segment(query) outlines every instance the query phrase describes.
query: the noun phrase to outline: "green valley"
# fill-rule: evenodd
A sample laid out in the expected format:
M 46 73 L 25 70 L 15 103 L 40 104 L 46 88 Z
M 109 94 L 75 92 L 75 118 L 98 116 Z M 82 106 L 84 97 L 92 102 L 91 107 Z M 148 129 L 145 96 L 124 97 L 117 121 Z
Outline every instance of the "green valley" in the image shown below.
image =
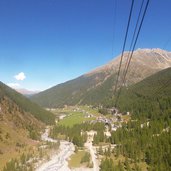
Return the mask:
M 170 156 L 171 144 L 170 137 L 171 119 L 170 110 L 171 104 L 170 87 L 171 86 L 163 86 L 171 77 L 171 68 L 168 68 L 153 75 L 134 85 L 127 88 L 123 88 L 121 95 L 118 102 L 118 107 L 119 111 L 117 113 L 109 114 L 115 101 L 116 100 L 112 97 L 104 101 L 103 108 L 105 108 L 108 114 L 104 116 L 91 106 L 82 108 L 91 111 L 95 110 L 94 114 L 92 114 L 92 119 L 88 120 L 82 120 L 78 117 L 85 115 L 87 111 L 85 110 L 85 114 L 71 112 L 52 129 L 51 136 L 54 138 L 62 137 L 70 141 L 77 146 L 79 153 L 80 153 L 89 136 L 93 138 L 90 142 L 92 141 L 94 147 L 99 161 L 101 161 L 100 169 L 103 171 L 112 170 L 143 170 L 141 171 L 150 170 L 169 170 L 171 165 L 171 154 Z M 80 107 L 70 107 L 73 111 Z M 71 164 L 75 159 L 74 155 Z M 159 89 L 160 93 L 156 93 Z M 65 108 L 60 111 L 66 110 Z

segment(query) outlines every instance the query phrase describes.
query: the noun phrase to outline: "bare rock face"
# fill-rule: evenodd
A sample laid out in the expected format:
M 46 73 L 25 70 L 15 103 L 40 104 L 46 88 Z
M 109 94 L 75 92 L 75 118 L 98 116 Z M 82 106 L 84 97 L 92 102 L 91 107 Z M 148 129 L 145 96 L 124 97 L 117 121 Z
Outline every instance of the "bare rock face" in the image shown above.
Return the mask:
M 128 71 L 127 78 L 127 83 L 129 84 L 138 82 L 147 77 L 153 74 L 158 71 L 171 67 L 171 52 L 166 51 L 161 49 L 137 49 L 133 54 L 130 66 Z M 103 72 L 107 74 L 105 75 L 110 75 L 114 73 L 117 73 L 118 71 L 121 55 L 120 55 L 107 64 L 92 71 L 84 75 L 87 76 L 88 76 Z M 126 64 L 127 59 L 130 54 L 129 52 L 125 52 L 123 56 L 123 61 L 121 69 L 121 77 Z

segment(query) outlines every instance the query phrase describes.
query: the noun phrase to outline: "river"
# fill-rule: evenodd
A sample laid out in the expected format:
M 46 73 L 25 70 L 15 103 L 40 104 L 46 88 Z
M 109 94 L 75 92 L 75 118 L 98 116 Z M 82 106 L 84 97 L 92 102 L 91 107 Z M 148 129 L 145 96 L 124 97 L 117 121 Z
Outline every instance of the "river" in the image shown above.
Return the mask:
M 50 160 L 45 163 L 44 163 L 39 167 L 35 170 L 38 171 L 71 171 L 69 167 L 68 168 L 68 163 L 67 161 L 72 154 L 74 153 L 75 149 L 73 143 L 66 141 L 62 141 L 64 140 L 60 141 L 59 151 L 58 153 L 53 155 Z M 58 141 L 49 137 L 49 129 L 48 127 L 45 131 L 45 132 L 41 137 L 43 141 L 56 142 Z

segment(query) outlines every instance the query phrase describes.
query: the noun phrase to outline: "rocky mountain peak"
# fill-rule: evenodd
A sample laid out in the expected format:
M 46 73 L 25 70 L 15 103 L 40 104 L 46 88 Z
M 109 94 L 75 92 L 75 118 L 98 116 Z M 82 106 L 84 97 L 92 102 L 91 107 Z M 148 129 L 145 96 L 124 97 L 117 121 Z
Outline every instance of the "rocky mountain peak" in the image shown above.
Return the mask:
M 171 52 L 157 48 L 152 48 L 154 49 L 137 49 L 133 54 L 132 60 L 131 62 L 131 66 L 137 65 L 140 66 L 145 66 L 159 70 L 171 67 Z M 89 76 L 96 73 L 105 72 L 111 72 L 112 74 L 112 70 L 114 72 L 118 70 L 119 63 L 120 61 L 121 55 L 119 55 L 108 63 L 107 64 L 97 68 L 94 70 L 84 75 Z M 125 64 L 129 54 L 131 54 L 127 51 L 125 51 L 123 57 L 123 67 L 121 68 L 124 68 Z

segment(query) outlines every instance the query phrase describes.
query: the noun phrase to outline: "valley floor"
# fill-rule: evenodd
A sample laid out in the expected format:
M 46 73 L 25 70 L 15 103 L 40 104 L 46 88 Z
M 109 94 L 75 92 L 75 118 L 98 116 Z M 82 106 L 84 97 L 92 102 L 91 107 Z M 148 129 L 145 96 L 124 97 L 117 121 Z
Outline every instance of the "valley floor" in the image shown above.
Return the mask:
M 35 170 L 38 171 L 57 171 L 55 170 L 62 171 L 70 171 L 70 167 L 69 169 L 67 159 L 74 153 L 74 149 L 75 149 L 73 144 L 69 142 L 65 141 L 61 141 L 60 143 L 60 147 L 58 153 L 52 156 L 48 162 L 44 163 L 39 167 Z
M 36 171 L 73 171 L 99 171 L 99 163 L 96 156 L 96 151 L 94 147 L 93 149 L 92 142 L 89 138 L 85 144 L 85 146 L 90 153 L 92 159 L 93 167 L 94 168 L 87 168 L 83 167 L 70 169 L 68 165 L 68 160 L 69 160 L 71 155 L 74 154 L 75 148 L 75 146 L 70 142 L 62 140 L 60 142 L 60 146 L 56 153 L 50 159 L 50 160 L 44 163 L 43 163 L 39 166 L 37 166 Z M 48 127 L 43 135 L 42 133 L 42 140 L 56 143 L 58 141 L 49 137 L 49 131 Z

